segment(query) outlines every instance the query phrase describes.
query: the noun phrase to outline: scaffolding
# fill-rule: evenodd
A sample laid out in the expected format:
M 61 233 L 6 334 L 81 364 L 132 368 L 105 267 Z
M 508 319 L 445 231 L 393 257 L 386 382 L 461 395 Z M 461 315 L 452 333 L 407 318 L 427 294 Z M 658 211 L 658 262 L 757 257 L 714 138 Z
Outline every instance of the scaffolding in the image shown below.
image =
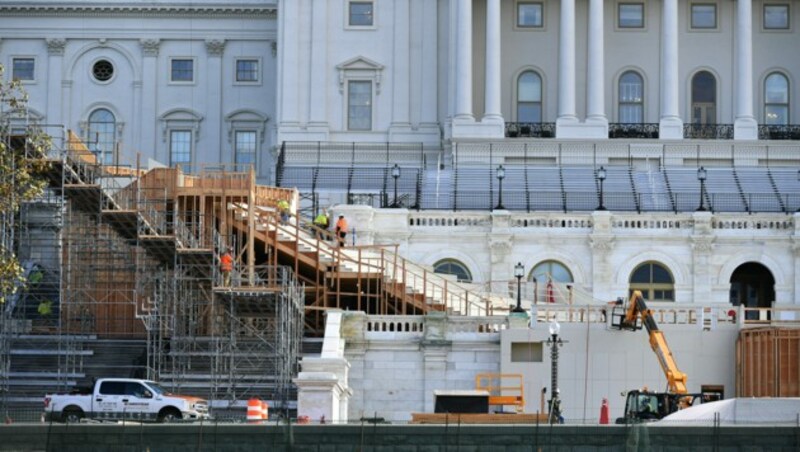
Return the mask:
M 25 266 L 27 285 L 0 312 L 0 385 L 2 409 L 7 409 L 13 376 L 31 375 L 33 369 L 52 378 L 39 381 L 37 404 L 44 392 L 69 389 L 98 376 L 138 376 L 160 380 L 173 390 L 183 390 L 215 400 L 234 402 L 252 396 L 270 400 L 277 406 L 288 407 L 292 377 L 296 375 L 302 338 L 304 291 L 290 268 L 257 265 L 252 236 L 241 230 L 233 231 L 234 213 L 228 208 L 229 202 L 250 202 L 255 184 L 252 172 L 209 171 L 204 178 L 192 178 L 175 169 L 144 170 L 99 165 L 94 154 L 71 132 L 54 150 L 49 177 L 52 186 L 44 197 L 25 205 L 18 215 L 2 214 L 2 240 L 13 247 Z M 99 362 L 94 352 L 105 342 L 122 340 L 140 341 L 142 357 L 131 356 L 124 367 Z M 236 286 L 218 290 L 216 253 L 223 245 L 237 250 L 237 270 L 249 277 L 236 279 Z M 30 362 L 28 370 L 12 350 L 42 348 L 20 345 L 22 340 L 49 341 L 48 361 Z
M 145 171 L 137 167 L 99 165 L 96 155 L 70 131 L 58 156 L 51 161 L 50 182 L 54 193 L 61 197 L 60 226 L 52 235 L 61 248 L 60 263 L 52 275 L 60 282 L 58 309 L 53 327 L 31 328 L 31 334 L 56 340 L 58 389 L 65 389 L 102 376 L 139 376 L 159 380 L 172 390 L 202 395 L 214 401 L 234 403 L 252 397 L 270 400 L 275 407 L 288 407 L 304 334 L 323 334 L 325 310 L 333 308 L 364 311 L 370 314 L 421 314 L 434 310 L 463 315 L 491 315 L 491 299 L 406 260 L 387 247 L 340 247 L 330 231 L 323 231 L 296 214 L 300 201 L 296 190 L 257 185 L 252 167 L 221 166 L 204 168 L 189 176 L 177 168 L 156 168 Z M 230 248 L 234 260 L 231 284 L 223 283 L 218 270 L 221 250 Z M 141 350 L 129 356 L 106 346 L 111 341 L 138 341 Z M 279 219 L 277 205 L 288 201 L 293 213 L 290 221 Z M 4 377 L 13 371 L 4 360 Z M 10 355 L 6 341 L 0 351 L 6 356 Z M 19 230 L 17 223 L 7 229 Z

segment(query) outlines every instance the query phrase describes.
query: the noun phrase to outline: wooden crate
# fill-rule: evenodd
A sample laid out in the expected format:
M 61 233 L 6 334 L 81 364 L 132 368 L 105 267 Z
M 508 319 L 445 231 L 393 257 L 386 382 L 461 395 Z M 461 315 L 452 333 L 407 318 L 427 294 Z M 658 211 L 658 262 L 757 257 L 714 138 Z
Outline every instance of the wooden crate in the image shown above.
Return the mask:
M 769 328 L 747 329 L 740 332 L 737 342 L 736 397 L 800 397 L 800 328 L 781 328 L 771 327 Z

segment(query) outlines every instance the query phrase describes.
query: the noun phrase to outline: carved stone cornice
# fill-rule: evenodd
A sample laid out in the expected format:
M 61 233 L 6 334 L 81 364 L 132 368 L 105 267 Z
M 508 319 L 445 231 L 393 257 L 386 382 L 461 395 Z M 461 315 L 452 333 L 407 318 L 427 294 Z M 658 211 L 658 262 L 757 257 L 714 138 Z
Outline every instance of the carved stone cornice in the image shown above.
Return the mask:
M 66 43 L 66 39 L 62 38 L 49 38 L 51 39 L 46 39 L 46 43 L 49 55 L 54 56 L 63 56 L 64 54 Z
M 224 53 L 225 43 L 226 43 L 224 39 L 206 39 L 205 42 L 207 53 L 214 56 L 220 56 Z
M 143 55 L 149 57 L 157 57 L 159 53 L 160 43 L 160 39 L 151 38 L 140 39 L 140 43 L 142 50 Z
M 221 2 L 208 5 L 197 4 L 169 5 L 145 4 L 140 5 L 133 3 L 113 5 L 102 2 L 91 4 L 53 4 L 48 2 L 20 1 L 15 4 L 0 5 L 0 14 L 6 16 L 122 16 L 187 16 L 216 17 L 221 16 L 277 18 L 277 5 L 225 5 Z

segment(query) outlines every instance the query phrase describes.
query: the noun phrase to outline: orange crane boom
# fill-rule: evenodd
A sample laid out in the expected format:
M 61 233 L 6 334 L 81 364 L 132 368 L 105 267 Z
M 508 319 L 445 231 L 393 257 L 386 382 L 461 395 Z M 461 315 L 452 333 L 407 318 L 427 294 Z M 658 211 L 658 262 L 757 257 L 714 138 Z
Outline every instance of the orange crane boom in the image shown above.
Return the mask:
M 637 321 L 640 318 L 648 333 L 650 346 L 656 355 L 667 380 L 669 392 L 676 394 L 687 394 L 687 375 L 679 370 L 662 331 L 658 327 L 651 310 L 647 307 L 641 292 L 637 290 L 632 292 L 629 303 L 624 315 L 617 326 L 621 329 L 637 330 L 641 328 Z

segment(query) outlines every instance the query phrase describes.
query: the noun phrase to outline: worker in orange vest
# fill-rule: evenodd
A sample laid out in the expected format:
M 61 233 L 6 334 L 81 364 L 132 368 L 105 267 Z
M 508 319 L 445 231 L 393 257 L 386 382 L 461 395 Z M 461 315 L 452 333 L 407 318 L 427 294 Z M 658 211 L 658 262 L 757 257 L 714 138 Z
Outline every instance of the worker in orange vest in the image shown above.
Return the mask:
M 233 269 L 233 258 L 230 252 L 229 248 L 225 248 L 223 253 L 220 257 L 220 269 L 222 276 L 223 282 L 223 286 L 227 287 L 230 286 L 231 278 L 231 273 Z
M 335 227 L 336 236 L 338 237 L 339 245 L 343 247 L 345 244 L 345 238 L 347 233 L 348 227 L 348 223 L 343 215 L 339 215 L 339 217 Z

